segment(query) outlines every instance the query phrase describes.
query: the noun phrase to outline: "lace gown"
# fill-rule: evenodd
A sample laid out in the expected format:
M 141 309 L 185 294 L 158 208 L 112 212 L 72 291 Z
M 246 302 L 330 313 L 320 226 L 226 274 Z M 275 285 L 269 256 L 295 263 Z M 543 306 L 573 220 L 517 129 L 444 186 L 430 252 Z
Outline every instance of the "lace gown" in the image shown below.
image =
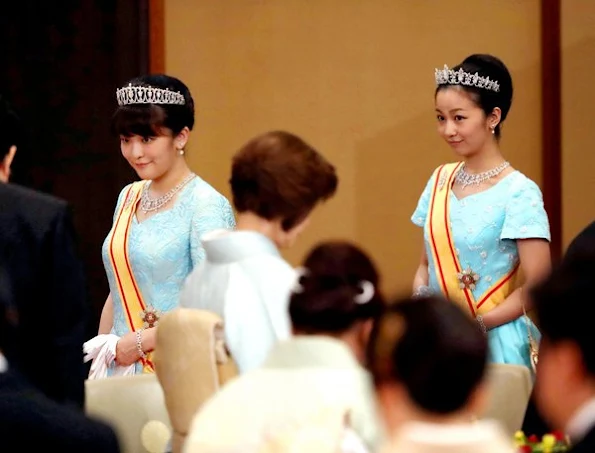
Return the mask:
M 449 218 L 456 253 L 463 269 L 470 268 L 480 276 L 473 293 L 474 297 L 478 300 L 491 289 L 492 285 L 512 270 L 519 262 L 517 240 L 535 238 L 550 240 L 549 222 L 544 208 L 541 191 L 534 182 L 518 171 L 514 171 L 487 190 L 458 199 L 451 191 Z M 526 318 L 521 317 L 513 321 L 488 331 L 491 362 L 518 364 L 531 367 L 529 352 Z M 424 240 L 429 263 L 429 287 L 436 292 L 441 292 L 437 278 L 436 268 L 429 245 L 428 229 L 426 225 L 431 193 L 434 182 L 432 177 L 424 190 L 412 217 L 412 222 L 424 229 Z M 535 339 L 539 340 L 539 333 L 534 325 L 530 323 Z
M 195 266 L 203 260 L 205 255 L 200 239 L 203 234 L 216 229 L 232 229 L 235 225 L 233 211 L 227 199 L 206 182 L 197 176 L 182 189 L 171 209 L 157 213 L 140 223 L 134 216 L 129 233 L 129 256 L 131 268 L 145 303 L 164 313 L 176 308 L 179 303 L 179 294 L 186 278 Z M 109 259 L 108 244 L 106 240 L 101 251 L 113 301 L 114 317 L 112 332 L 120 337 L 130 331 L 126 318 L 113 267 Z M 116 213 L 123 200 L 124 194 L 128 191 L 128 186 L 121 191 L 117 204 Z M 136 363 L 136 372 L 140 373 L 142 369 L 141 362 Z

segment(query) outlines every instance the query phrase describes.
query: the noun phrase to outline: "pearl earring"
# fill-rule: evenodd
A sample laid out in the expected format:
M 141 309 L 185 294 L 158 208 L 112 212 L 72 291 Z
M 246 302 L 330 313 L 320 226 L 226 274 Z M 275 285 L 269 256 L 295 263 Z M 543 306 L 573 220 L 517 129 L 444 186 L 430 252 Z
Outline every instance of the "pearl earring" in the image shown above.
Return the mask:
M 494 134 L 495 134 L 495 127 L 492 127 L 491 129 L 491 133 Z
M 180 156 L 183 156 L 185 153 L 184 149 L 181 149 L 178 151 Z

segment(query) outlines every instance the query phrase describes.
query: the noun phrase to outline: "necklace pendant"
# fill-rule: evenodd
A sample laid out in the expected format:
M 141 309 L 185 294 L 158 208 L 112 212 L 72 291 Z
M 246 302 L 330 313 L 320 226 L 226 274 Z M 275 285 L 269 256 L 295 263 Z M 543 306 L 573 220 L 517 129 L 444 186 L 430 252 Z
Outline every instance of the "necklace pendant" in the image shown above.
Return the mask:
M 503 172 L 506 168 L 510 166 L 510 162 L 506 161 L 498 166 L 490 170 L 481 173 L 475 174 L 471 174 L 467 172 L 464 165 L 460 169 L 457 173 L 455 177 L 455 181 L 464 189 L 468 186 L 473 185 L 479 185 L 497 176 Z
M 156 211 L 167 205 L 172 198 L 187 184 L 196 176 L 194 173 L 190 173 L 186 178 L 164 195 L 154 199 L 150 198 L 148 190 L 150 183 L 145 185 L 142 192 L 141 197 L 141 209 L 145 214 L 149 212 Z

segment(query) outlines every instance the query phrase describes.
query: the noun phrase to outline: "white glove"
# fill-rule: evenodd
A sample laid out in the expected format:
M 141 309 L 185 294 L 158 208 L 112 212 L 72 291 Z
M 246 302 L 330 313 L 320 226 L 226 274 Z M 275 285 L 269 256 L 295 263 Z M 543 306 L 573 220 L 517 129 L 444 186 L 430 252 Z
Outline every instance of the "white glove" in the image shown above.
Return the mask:
M 84 363 L 93 360 L 89 374 L 89 379 L 100 379 L 108 377 L 108 369 L 116 357 L 116 346 L 120 337 L 113 334 L 101 334 L 85 342 L 83 346 L 84 358 Z M 113 368 L 112 375 L 122 376 L 135 375 L 135 364 L 127 366 L 117 366 Z

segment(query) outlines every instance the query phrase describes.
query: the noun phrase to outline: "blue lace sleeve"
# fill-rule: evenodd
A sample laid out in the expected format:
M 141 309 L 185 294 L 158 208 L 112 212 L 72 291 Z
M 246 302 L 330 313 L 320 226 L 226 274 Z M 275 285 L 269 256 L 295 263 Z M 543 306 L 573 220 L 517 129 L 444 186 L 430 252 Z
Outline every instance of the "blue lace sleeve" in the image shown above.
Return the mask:
M 433 184 L 435 177 L 435 171 L 434 173 L 427 183 L 425 188 L 420 197 L 416 208 L 410 220 L 416 225 L 422 228 L 425 224 L 428 212 L 431 192 Z
M 542 239 L 551 240 L 550 233 L 548 216 L 545 210 L 541 191 L 535 182 L 525 177 L 520 185 L 513 192 L 506 206 L 505 218 L 501 235 L 501 239 L 509 239 L 513 240 L 538 238 Z
M 229 202 L 225 197 L 218 193 L 210 195 L 199 203 L 197 205 L 192 220 L 192 227 L 190 240 L 191 250 L 191 256 L 193 267 L 204 260 L 205 254 L 201 241 L 202 236 L 206 233 L 214 230 L 223 229 L 233 229 L 235 226 L 235 219 L 233 211 Z

